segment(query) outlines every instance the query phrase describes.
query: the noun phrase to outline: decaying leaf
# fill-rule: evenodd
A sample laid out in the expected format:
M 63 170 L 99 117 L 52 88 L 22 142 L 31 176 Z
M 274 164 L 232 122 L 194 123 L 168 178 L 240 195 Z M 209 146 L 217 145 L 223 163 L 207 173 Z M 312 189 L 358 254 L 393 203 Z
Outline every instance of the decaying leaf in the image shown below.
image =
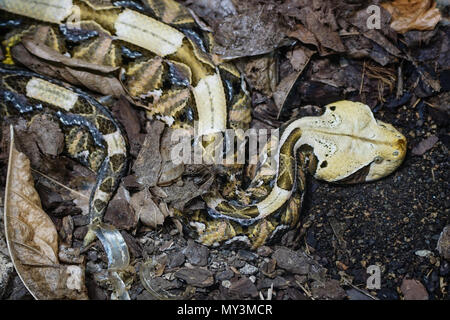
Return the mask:
M 215 38 L 217 43 L 213 51 L 226 59 L 232 59 L 247 56 L 254 56 L 268 53 L 283 45 L 286 40 L 285 33 L 277 16 L 266 7 L 262 6 L 255 6 L 235 15 L 230 15 L 221 20 L 220 24 L 217 24 L 214 29 Z
M 150 192 L 146 189 L 145 189 L 131 196 L 130 206 L 131 205 L 142 223 L 147 226 L 154 228 L 164 223 L 165 217 L 159 208 L 154 202 L 151 197 Z
M 157 184 L 161 168 L 162 160 L 160 152 L 160 139 L 165 127 L 163 122 L 156 121 L 148 125 L 147 131 L 148 133 L 134 165 L 133 170 L 138 178 L 137 180 L 141 185 L 151 187 Z
M 122 95 L 127 95 L 118 78 L 113 74 L 118 68 L 90 63 L 82 60 L 68 57 L 43 44 L 31 39 L 24 39 L 21 43 L 12 48 L 11 52 L 15 60 L 26 66 L 30 69 L 38 73 L 51 77 L 57 78 L 70 83 L 76 86 L 82 86 L 105 95 L 110 95 L 118 98 Z
M 415 155 L 422 155 L 433 147 L 439 140 L 439 139 L 437 136 L 433 135 L 423 140 L 417 145 L 413 148 L 412 153 Z
M 38 194 L 34 187 L 33 179 L 31 175 L 30 162 L 26 156 L 16 150 L 13 140 L 13 131 L 11 126 L 11 143 L 7 179 L 5 193 L 5 202 L 4 217 L 8 249 L 16 270 L 26 287 L 36 299 L 88 299 L 84 281 L 84 267 L 77 265 L 64 265 L 59 262 L 58 253 L 58 235 L 54 224 L 42 208 Z
M 441 20 L 441 16 L 440 12 L 436 7 L 436 2 L 433 0 L 394 0 L 396 1 L 382 3 L 382 5 L 392 16 L 391 28 L 400 33 L 404 33 L 411 30 L 433 30 L 438 22 Z
M 310 7 L 305 7 L 300 10 L 300 18 L 301 20 L 309 31 L 314 34 L 314 35 L 322 47 L 338 52 L 345 52 L 345 48 L 341 40 L 339 35 L 331 26 L 336 23 L 333 16 L 327 16 L 326 19 L 321 18 L 321 13 L 315 11 Z M 325 50 L 320 50 L 321 55 L 325 54 Z
M 249 83 L 254 90 L 260 91 L 266 95 L 271 96 L 277 84 L 278 80 L 277 60 L 273 54 L 263 55 L 264 56 L 253 57 L 248 60 L 243 67 L 246 77 Z

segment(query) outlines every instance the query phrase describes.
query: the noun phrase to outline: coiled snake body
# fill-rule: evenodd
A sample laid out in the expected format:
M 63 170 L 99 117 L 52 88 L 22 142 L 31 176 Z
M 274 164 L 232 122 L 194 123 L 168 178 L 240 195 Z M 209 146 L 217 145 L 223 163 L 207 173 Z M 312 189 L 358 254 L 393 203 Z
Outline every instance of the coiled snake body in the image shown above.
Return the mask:
M 9 34 L 3 42 L 7 53 L 6 63 L 11 63 L 19 47 L 30 49 L 37 44 L 59 55 L 68 54 L 86 67 L 97 65 L 109 68 L 122 68 L 121 80 L 124 88 L 117 96 L 126 92 L 136 104 L 147 107 L 149 116 L 158 118 L 175 127 L 192 128 L 194 122 L 198 121 L 199 135 L 210 135 L 228 129 L 248 129 L 251 118 L 250 98 L 244 81 L 235 67 L 211 53 L 212 39 L 211 34 L 202 30 L 184 7 L 171 0 L 118 1 L 112 4 L 108 1 L 45 0 L 31 6 L 29 1 L 0 0 L 0 9 L 29 18 L 20 29 Z M 280 142 L 272 150 L 275 163 L 269 166 L 268 162 L 261 161 L 259 170 L 246 190 L 236 190 L 234 199 L 223 197 L 219 188 L 203 196 L 208 209 L 189 216 L 179 215 L 186 226 L 195 230 L 198 240 L 207 245 L 214 245 L 226 242 L 242 241 L 255 248 L 274 238 L 282 232 L 297 225 L 308 172 L 318 179 L 341 183 L 352 183 L 376 180 L 391 173 L 400 165 L 406 153 L 406 141 L 402 134 L 390 125 L 374 119 L 369 107 L 361 103 L 346 101 L 339 101 L 326 106 L 321 116 L 296 119 L 284 124 L 279 131 Z M 127 155 L 126 138 L 118 123 L 104 106 L 82 91 L 46 76 L 3 66 L 0 70 L 1 117 L 17 114 L 25 116 L 43 112 L 52 113 L 60 123 L 66 137 L 66 153 L 98 173 L 97 183 L 91 195 L 90 208 L 91 231 L 100 221 L 109 201 L 126 169 Z M 78 11 L 80 31 L 75 33 L 68 28 L 68 20 L 75 7 Z M 86 244 L 93 240 L 93 232 L 89 232 L 85 240 Z

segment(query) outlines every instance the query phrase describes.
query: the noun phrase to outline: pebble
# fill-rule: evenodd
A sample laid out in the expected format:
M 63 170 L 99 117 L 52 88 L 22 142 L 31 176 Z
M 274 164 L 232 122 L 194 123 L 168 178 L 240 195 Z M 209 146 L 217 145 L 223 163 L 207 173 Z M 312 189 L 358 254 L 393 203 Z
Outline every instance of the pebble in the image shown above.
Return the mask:
M 441 234 L 440 235 L 437 245 L 437 249 L 441 256 L 446 259 L 450 261 L 450 225 L 447 225 L 443 230 Z
M 428 300 L 429 297 L 427 292 L 424 286 L 418 281 L 414 279 L 404 279 L 402 282 L 400 289 L 401 289 L 403 295 L 405 300 Z
M 192 240 L 188 240 L 188 245 L 182 252 L 186 257 L 186 258 L 190 264 L 197 266 L 206 266 L 208 262 L 208 258 L 210 253 L 208 248 L 207 247 L 197 243 Z
M 84 226 L 89 224 L 89 216 L 87 215 L 76 215 L 74 216 L 73 217 L 73 223 L 75 227 L 77 227 Z
M 341 300 L 348 296 L 347 295 L 344 289 L 340 285 L 340 281 L 333 279 L 323 282 L 315 281 L 311 284 L 311 291 L 314 298 L 318 299 L 337 300 Z
M 444 277 L 449 275 L 450 273 L 450 263 L 446 261 L 444 261 L 441 265 L 439 271 L 440 275 Z
M 257 255 L 255 253 L 245 250 L 239 250 L 238 253 L 238 257 L 243 260 L 248 261 L 255 261 L 257 259 Z
M 305 256 L 301 256 L 298 252 L 285 248 L 279 248 L 274 252 L 272 256 L 276 261 L 277 265 L 281 268 L 292 273 L 297 274 L 308 274 L 311 268 L 311 263 L 312 265 L 311 259 Z
M 234 260 L 232 265 L 236 268 L 241 268 L 245 266 L 246 262 L 243 260 L 238 258 Z
M 416 253 L 415 254 L 418 256 L 423 257 L 427 257 L 432 254 L 432 252 L 428 250 L 418 250 L 414 252 Z
M 75 239 L 82 240 L 83 240 L 88 230 L 88 227 L 86 226 L 83 226 L 75 228 L 73 235 Z
M 222 286 L 226 288 L 230 288 L 231 286 L 231 282 L 228 280 L 223 280 L 221 284 L 222 284 Z
M 10 300 L 33 300 L 33 298 L 26 287 L 25 286 L 19 276 L 16 276 L 13 281 L 12 287 L 13 287 L 11 295 L 7 298 Z
M 234 273 L 231 269 L 227 268 L 227 269 L 223 271 L 216 274 L 216 280 L 219 281 L 227 280 L 231 279 L 234 275 Z
M 247 263 L 243 266 L 245 267 L 240 268 L 239 271 L 241 274 L 248 275 L 252 275 L 258 272 L 258 268 L 250 264 Z
M 176 277 L 186 282 L 187 284 L 202 288 L 208 287 L 214 284 L 214 279 L 213 274 L 211 271 L 197 267 L 190 268 L 184 267 L 174 273 Z
M 173 252 L 175 253 L 170 253 L 168 256 L 169 260 L 168 267 L 170 268 L 174 268 L 179 267 L 183 265 L 185 261 L 185 255 L 181 252 Z
M 151 280 L 153 288 L 159 288 L 163 290 L 168 290 L 180 288 L 182 285 L 180 281 L 176 280 L 170 281 L 161 277 L 156 277 Z
M 0 252 L 0 299 L 2 298 L 10 281 L 11 278 L 14 271 L 14 267 L 12 261 L 11 263 L 10 258 Z
M 261 256 L 266 257 L 272 254 L 273 252 L 273 251 L 270 247 L 266 246 L 262 246 L 257 249 L 257 254 Z
M 240 280 L 233 281 L 229 289 L 231 294 L 239 296 L 241 298 L 245 298 L 249 297 L 256 298 L 258 295 L 258 291 L 254 283 L 248 278 L 244 276 L 239 279 Z
M 108 207 L 104 216 L 104 221 L 111 224 L 120 230 L 130 230 L 136 227 L 138 221 L 138 217 L 133 209 L 128 202 L 124 199 L 113 199 L 108 206 Z

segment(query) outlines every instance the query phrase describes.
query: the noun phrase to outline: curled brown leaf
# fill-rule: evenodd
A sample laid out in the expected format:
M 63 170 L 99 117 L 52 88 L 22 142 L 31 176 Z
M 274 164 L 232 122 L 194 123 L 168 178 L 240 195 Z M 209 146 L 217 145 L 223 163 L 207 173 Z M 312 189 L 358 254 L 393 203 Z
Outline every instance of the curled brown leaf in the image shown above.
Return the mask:
M 11 138 L 11 143 L 5 195 L 4 222 L 5 220 L 6 237 L 11 258 L 17 272 L 27 288 L 36 299 L 87 299 L 87 293 L 84 282 L 84 267 L 77 265 L 66 265 L 60 264 L 58 256 L 58 234 L 52 221 L 42 208 L 39 196 L 34 186 L 29 159 L 22 153 L 18 152 L 14 145 L 13 138 Z M 11 127 L 11 137 L 13 137 L 13 131 Z

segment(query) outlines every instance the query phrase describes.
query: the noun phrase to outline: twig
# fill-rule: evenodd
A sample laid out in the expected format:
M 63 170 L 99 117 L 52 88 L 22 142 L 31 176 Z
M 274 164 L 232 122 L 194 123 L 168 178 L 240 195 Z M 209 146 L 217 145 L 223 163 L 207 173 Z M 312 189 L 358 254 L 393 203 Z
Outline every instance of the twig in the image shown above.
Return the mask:
M 361 97 L 361 95 L 363 88 L 364 80 L 366 65 L 365 61 L 364 59 L 363 68 L 361 79 L 361 82 L 360 87 L 359 94 Z
M 402 71 L 403 59 L 398 67 L 397 82 L 397 90 L 396 95 L 397 99 L 401 97 L 403 92 L 403 80 Z
M 303 291 L 311 300 L 315 300 L 313 296 L 312 297 L 312 293 L 308 290 L 301 284 L 297 281 L 296 282 L 298 285 Z
M 344 278 L 345 284 L 350 286 L 359 292 L 369 297 L 374 300 L 378 300 L 380 299 L 373 296 L 369 293 L 364 290 L 361 289 L 349 282 L 348 280 Z
M 81 197 L 85 199 L 89 199 L 89 197 L 81 193 L 66 186 L 52 178 L 41 172 L 37 170 L 33 169 L 31 169 L 32 171 L 37 173 L 41 175 L 47 179 L 60 186 L 66 189 L 71 192 L 76 194 Z

